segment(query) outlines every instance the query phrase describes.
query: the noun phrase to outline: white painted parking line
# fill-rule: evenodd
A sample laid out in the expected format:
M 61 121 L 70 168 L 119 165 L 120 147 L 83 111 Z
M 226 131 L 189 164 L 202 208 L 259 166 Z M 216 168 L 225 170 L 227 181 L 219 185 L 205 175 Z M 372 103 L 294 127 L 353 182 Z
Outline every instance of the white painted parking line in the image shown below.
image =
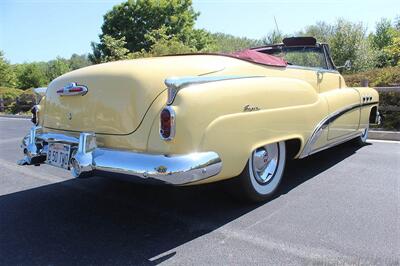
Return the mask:
M 20 141 L 23 139 L 20 137 L 16 138 L 12 138 L 0 140 L 0 144 L 12 142 L 16 141 Z
M 389 143 L 400 144 L 400 141 L 390 140 L 383 140 L 371 139 L 366 140 L 369 142 L 376 142 L 385 143 Z
M 0 160 L 0 168 L 6 169 L 10 171 L 16 172 L 23 175 L 47 181 L 54 183 L 55 182 L 61 182 L 67 180 L 64 178 L 58 177 L 58 176 L 46 174 L 44 173 L 36 172 L 31 168 L 34 166 L 18 166 L 16 162 L 14 163 L 1 159 Z

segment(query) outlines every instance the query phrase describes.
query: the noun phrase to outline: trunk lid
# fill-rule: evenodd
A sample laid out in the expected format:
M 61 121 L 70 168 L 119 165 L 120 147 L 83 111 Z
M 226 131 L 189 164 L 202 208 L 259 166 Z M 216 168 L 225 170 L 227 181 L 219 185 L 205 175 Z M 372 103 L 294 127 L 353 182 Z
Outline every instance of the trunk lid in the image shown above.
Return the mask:
M 150 58 L 115 62 L 96 65 L 73 71 L 61 76 L 50 83 L 46 92 L 44 120 L 44 127 L 54 129 L 69 131 L 91 131 L 101 134 L 110 134 L 123 135 L 132 133 L 138 128 L 148 109 L 157 96 L 166 89 L 164 82 L 165 78 L 173 76 L 190 76 L 201 75 L 222 70 L 228 62 L 239 61 L 233 59 L 216 56 L 173 56 L 169 57 Z M 85 95 L 61 96 L 59 90 L 71 83 L 75 83 L 88 89 Z

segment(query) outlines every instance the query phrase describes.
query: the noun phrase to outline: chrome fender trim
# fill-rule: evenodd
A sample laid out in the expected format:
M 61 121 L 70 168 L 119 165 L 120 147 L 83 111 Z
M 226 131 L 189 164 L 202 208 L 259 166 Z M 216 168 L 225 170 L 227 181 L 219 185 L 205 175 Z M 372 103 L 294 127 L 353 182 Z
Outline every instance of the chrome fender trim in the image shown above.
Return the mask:
M 167 78 L 164 82 L 168 89 L 168 94 L 167 105 L 172 104 L 178 92 L 182 89 L 191 85 L 198 84 L 228 80 L 239 79 L 265 77 L 263 76 L 258 76 L 238 75 L 228 75 L 224 76 L 191 76 L 175 77 L 171 77 Z

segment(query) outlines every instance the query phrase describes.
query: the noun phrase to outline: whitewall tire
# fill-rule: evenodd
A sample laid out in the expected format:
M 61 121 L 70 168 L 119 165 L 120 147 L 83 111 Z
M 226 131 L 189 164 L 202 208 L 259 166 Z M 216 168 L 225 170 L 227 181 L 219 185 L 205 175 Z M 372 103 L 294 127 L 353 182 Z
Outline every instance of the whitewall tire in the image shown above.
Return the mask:
M 238 182 L 239 188 L 237 188 L 246 199 L 253 201 L 263 201 L 274 195 L 282 179 L 285 167 L 286 157 L 286 153 L 285 142 L 279 142 L 270 144 L 260 147 L 253 151 L 243 172 L 238 178 Z

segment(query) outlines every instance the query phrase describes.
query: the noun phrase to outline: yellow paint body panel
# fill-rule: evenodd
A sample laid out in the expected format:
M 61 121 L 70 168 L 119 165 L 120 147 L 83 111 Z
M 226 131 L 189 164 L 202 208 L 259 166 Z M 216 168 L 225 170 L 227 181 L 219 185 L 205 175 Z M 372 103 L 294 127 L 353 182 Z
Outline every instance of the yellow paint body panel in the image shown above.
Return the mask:
M 184 154 L 193 152 L 210 151 L 217 152 L 222 159 L 223 167 L 220 174 L 200 182 L 211 182 L 233 177 L 241 173 L 245 166 L 252 151 L 265 144 L 294 139 L 299 141 L 300 149 L 295 157 L 299 157 L 307 142 L 319 123 L 331 114 L 349 106 L 362 103 L 361 96 L 366 95 L 372 97 L 371 102 L 378 102 L 378 93 L 370 88 L 347 88 L 341 75 L 337 72 L 327 72 L 319 73 L 314 69 L 291 67 L 271 67 L 223 56 L 211 55 L 187 55 L 125 61 L 97 65 L 71 72 L 56 79 L 49 86 L 45 100 L 41 102 L 40 121 L 46 131 L 63 133 L 76 136 L 82 131 L 96 131 L 98 146 L 116 149 L 120 149 L 160 154 Z M 161 140 L 159 133 L 159 115 L 167 100 L 167 90 L 163 80 L 173 76 L 200 76 L 224 76 L 237 75 L 257 77 L 220 81 L 191 85 L 180 90 L 171 106 L 176 112 L 176 136 L 170 141 Z M 313 149 L 323 148 L 333 140 L 359 131 L 367 126 L 371 108 L 377 104 L 353 109 L 337 119 L 327 127 L 313 145 Z M 72 81 L 88 87 L 88 93 L 83 96 L 58 96 L 56 91 Z M 244 112 L 245 105 L 259 107 L 258 111 Z

